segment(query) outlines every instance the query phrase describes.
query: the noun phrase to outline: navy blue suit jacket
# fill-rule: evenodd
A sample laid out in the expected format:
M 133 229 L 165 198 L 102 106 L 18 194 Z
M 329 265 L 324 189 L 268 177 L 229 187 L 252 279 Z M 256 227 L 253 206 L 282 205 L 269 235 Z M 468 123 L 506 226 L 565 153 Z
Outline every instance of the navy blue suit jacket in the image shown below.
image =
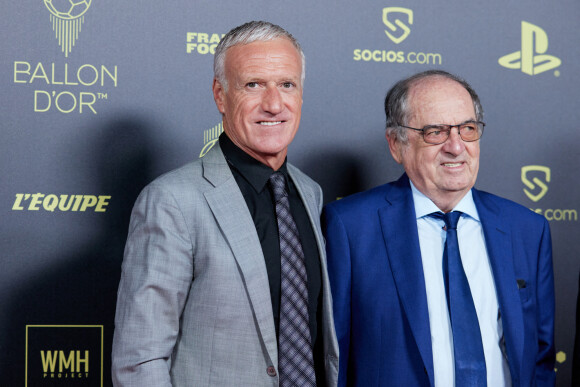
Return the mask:
M 412 193 L 407 175 L 403 175 L 399 180 L 334 202 L 325 207 L 325 230 L 328 258 L 328 267 L 333 297 L 335 323 L 340 351 L 339 386 L 434 386 L 433 358 L 426 293 Z M 551 244 L 549 225 L 545 218 L 511 201 L 473 189 L 473 198 L 479 214 L 496 287 L 502 318 L 506 348 L 513 386 L 554 385 L 554 289 Z

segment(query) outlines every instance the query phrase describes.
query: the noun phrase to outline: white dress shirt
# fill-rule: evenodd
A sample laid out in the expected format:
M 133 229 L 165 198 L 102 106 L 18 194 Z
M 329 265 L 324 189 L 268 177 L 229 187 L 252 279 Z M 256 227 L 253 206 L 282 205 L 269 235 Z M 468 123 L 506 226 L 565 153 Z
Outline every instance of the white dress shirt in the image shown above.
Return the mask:
M 503 342 L 503 328 L 497 298 L 497 294 L 485 243 L 483 231 L 471 191 L 469 191 L 453 210 L 462 212 L 457 228 L 458 241 L 462 263 L 469 283 L 480 327 L 486 364 L 487 386 L 511 386 L 511 379 Z M 448 312 L 442 268 L 442 259 L 446 236 L 443 220 L 429 217 L 430 213 L 441 211 L 431 200 L 420 192 L 411 184 L 414 203 L 427 297 L 433 357 L 435 387 L 455 386 L 453 343 L 452 331 Z

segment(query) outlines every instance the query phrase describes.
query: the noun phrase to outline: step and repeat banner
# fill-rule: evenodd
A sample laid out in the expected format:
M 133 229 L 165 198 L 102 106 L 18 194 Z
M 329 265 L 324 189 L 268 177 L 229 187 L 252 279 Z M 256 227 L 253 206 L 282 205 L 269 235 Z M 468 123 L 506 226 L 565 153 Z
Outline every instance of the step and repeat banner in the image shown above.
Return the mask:
M 0 28 L 0 112 L 2 133 L 0 148 L 0 386 L 109 386 L 111 347 L 116 296 L 131 207 L 140 190 L 155 177 L 202 155 L 214 144 L 223 127 L 211 93 L 213 53 L 218 42 L 228 30 L 249 20 L 267 20 L 287 28 L 301 43 L 306 55 L 306 81 L 300 130 L 289 151 L 289 160 L 318 181 L 324 189 L 326 202 L 396 179 L 403 171 L 390 157 L 384 134 L 383 100 L 388 89 L 398 80 L 413 73 L 432 68 L 443 69 L 466 78 L 480 95 L 485 112 L 486 131 L 481 141 L 481 162 L 477 187 L 507 197 L 548 218 L 552 229 L 557 304 L 556 337 L 558 386 L 570 386 L 580 263 L 580 185 L 578 169 L 580 162 L 580 49 L 580 4 L 577 0 L 464 2 L 459 0 L 411 1 L 308 1 L 278 2 L 259 0 L 121 2 L 110 0 L 25 0 L 3 4 Z

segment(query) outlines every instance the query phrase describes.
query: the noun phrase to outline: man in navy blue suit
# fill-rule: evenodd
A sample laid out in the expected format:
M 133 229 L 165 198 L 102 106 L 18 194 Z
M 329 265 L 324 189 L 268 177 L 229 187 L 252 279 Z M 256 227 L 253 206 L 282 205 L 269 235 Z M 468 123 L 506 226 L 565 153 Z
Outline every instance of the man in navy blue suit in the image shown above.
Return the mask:
M 326 205 L 325 216 L 329 274 L 333 296 L 335 321 L 340 351 L 339 386 L 454 386 L 475 385 L 502 386 L 535 386 L 554 385 L 554 289 L 550 229 L 545 218 L 515 203 L 474 188 L 479 166 L 480 139 L 484 130 L 483 112 L 478 96 L 467 82 L 444 71 L 433 70 L 414 75 L 397 83 L 388 93 L 385 102 L 388 145 L 393 158 L 404 167 L 405 174 L 398 180 Z M 465 292 L 456 291 L 459 276 L 460 271 Z M 455 212 L 455 223 L 447 223 Z

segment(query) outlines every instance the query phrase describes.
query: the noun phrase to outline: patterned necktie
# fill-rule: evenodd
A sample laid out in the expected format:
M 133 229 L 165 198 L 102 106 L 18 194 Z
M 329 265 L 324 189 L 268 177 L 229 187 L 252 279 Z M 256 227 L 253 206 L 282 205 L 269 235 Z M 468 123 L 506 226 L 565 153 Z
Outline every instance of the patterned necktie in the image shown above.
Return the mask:
M 457 236 L 457 223 L 462 213 L 457 211 L 444 214 L 438 211 L 429 215 L 434 218 L 443 219 L 445 223 L 447 234 L 443 257 L 443 273 L 445 284 L 447 301 L 452 329 L 454 349 L 455 375 L 455 383 L 456 387 L 471 386 L 487 386 L 486 366 L 479 324 L 469 285 L 461 260 Z
M 283 174 L 276 172 L 271 175 L 269 180 L 274 194 L 276 213 L 278 226 L 281 258 L 281 291 L 279 341 L 279 364 L 280 386 L 316 386 L 316 381 L 309 325 L 307 277 L 304 261 L 304 255 L 300 241 L 297 227 L 290 211 L 288 195 L 285 186 L 285 179 Z

